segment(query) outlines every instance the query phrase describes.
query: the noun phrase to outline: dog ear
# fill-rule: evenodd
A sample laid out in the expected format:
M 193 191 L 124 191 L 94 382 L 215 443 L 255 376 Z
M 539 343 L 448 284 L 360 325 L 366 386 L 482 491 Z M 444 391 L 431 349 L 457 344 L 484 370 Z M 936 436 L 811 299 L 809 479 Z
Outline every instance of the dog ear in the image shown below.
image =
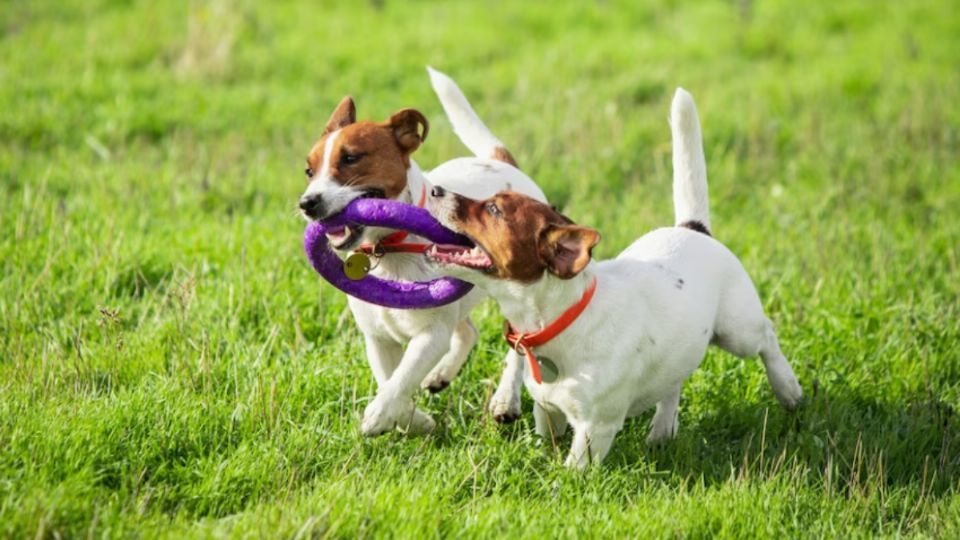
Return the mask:
M 394 113 L 390 118 L 388 122 L 401 149 L 408 154 L 416 150 L 425 139 L 429 130 L 429 124 L 425 116 L 415 109 L 407 108 Z M 422 125 L 422 134 L 419 132 Z
M 326 125 L 324 135 L 356 122 L 356 108 L 353 99 L 349 96 L 345 96 L 340 102 L 331 115 Z
M 548 228 L 543 234 L 540 244 L 540 254 L 549 271 L 562 279 L 571 279 L 585 268 L 591 257 L 591 250 L 600 240 L 600 233 L 594 229 L 575 225 L 559 225 Z

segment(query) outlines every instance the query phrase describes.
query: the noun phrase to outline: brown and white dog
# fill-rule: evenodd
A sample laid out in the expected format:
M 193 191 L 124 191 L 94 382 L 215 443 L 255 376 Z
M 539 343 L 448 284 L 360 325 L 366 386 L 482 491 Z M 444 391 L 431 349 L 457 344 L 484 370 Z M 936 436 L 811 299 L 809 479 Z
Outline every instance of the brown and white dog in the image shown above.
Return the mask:
M 545 201 L 545 196 L 536 184 L 516 167 L 512 156 L 476 115 L 455 83 L 448 76 L 428 68 L 432 84 L 459 137 L 476 157 L 452 159 L 429 173 L 422 172 L 410 156 L 425 140 L 430 125 L 424 115 L 413 109 L 402 109 L 383 122 L 357 121 L 354 101 L 346 96 L 332 113 L 324 132 L 308 154 L 306 172 L 309 183 L 298 204 L 307 219 L 318 220 L 335 214 L 358 197 L 387 198 L 417 204 L 436 186 L 483 199 L 507 188 Z M 371 437 L 397 428 L 410 433 L 428 433 L 436 426 L 432 418 L 414 406 L 413 397 L 420 385 L 435 392 L 445 388 L 461 368 L 478 336 L 468 314 L 485 295 L 476 289 L 458 301 L 438 308 L 415 310 L 389 309 L 348 297 L 348 304 L 364 337 L 368 360 L 378 385 L 377 395 L 365 410 L 361 427 L 363 434 Z M 423 281 L 438 277 L 419 254 L 393 253 L 382 256 L 371 273 L 379 277 L 407 281 Z M 375 227 L 348 227 L 327 234 L 331 246 L 343 255 L 363 244 L 375 244 L 394 231 Z M 503 379 L 489 407 L 501 422 L 519 417 L 520 378 L 515 376 Z M 409 242 L 423 241 L 411 235 Z
M 601 239 L 597 230 L 577 225 L 544 203 L 509 191 L 481 201 L 435 188 L 429 209 L 447 227 L 471 237 L 478 246 L 465 255 L 455 246 L 435 247 L 424 254 L 438 272 L 476 283 L 498 302 L 512 329 L 507 340 L 531 355 L 506 369 L 527 372 L 525 384 L 533 399 L 537 433 L 546 436 L 562 433 L 569 423 L 575 432 L 566 465 L 579 468 L 603 459 L 626 419 L 656 405 L 648 440 L 653 443 L 673 436 L 677 431 L 679 398 L 683 381 L 697 368 L 711 342 L 740 357 L 760 355 L 775 395 L 783 405 L 791 409 L 801 400 L 802 390 L 777 341 L 777 337 L 750 278 L 736 256 L 711 236 L 705 164 L 697 115 L 691 95 L 678 88 L 672 107 L 675 224 L 644 234 L 614 260 L 593 263 L 590 250 Z M 551 376 L 538 381 L 541 369 Z

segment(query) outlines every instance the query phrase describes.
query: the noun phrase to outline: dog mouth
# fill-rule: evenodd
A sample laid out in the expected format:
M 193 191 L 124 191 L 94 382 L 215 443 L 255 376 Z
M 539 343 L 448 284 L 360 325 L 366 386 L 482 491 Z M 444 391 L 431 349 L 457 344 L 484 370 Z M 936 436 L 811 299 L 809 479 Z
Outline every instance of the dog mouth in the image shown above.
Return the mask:
M 345 225 L 328 229 L 325 234 L 330 246 L 334 249 L 341 250 L 349 249 L 360 241 L 364 231 L 364 226 L 356 225 L 352 227 Z
M 361 241 L 365 227 L 361 225 L 345 226 L 333 227 L 326 231 L 326 236 L 331 247 L 337 250 L 348 250 Z M 384 190 L 377 188 L 367 188 L 356 199 L 374 198 L 377 199 L 385 199 L 386 197 Z
M 457 245 L 441 244 L 432 244 L 425 253 L 428 260 L 436 264 L 445 265 L 454 265 L 487 272 L 492 272 L 495 268 L 494 262 L 490 256 L 480 245 L 475 243 L 474 247 L 466 247 Z

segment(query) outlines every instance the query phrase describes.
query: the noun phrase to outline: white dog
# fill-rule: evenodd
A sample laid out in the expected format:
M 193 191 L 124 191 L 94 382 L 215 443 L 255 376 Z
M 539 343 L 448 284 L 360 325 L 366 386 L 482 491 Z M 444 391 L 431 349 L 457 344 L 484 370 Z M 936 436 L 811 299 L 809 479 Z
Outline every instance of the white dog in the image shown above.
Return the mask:
M 510 324 L 508 340 L 528 357 L 511 366 L 518 371 L 529 365 L 523 379 L 536 404 L 534 409 L 537 432 L 544 436 L 563 432 L 569 422 L 575 433 L 567 464 L 579 468 L 604 459 L 625 419 L 657 405 L 647 441 L 651 443 L 673 437 L 678 427 L 677 411 L 682 384 L 698 366 L 711 342 L 740 357 L 760 355 L 777 399 L 788 408 L 796 407 L 803 393 L 781 350 L 771 323 L 765 316 L 756 290 L 738 259 L 725 246 L 710 236 L 706 173 L 697 113 L 691 95 L 678 88 L 672 106 L 674 165 L 674 201 L 677 226 L 658 229 L 639 238 L 613 261 L 591 262 L 591 248 L 600 240 L 597 231 L 577 225 L 544 204 L 516 193 L 501 193 L 483 202 L 435 188 L 429 207 L 444 225 L 473 239 L 478 247 L 435 246 L 424 254 L 438 272 L 471 281 L 487 291 L 499 303 Z
M 341 211 L 351 201 L 360 197 L 389 198 L 423 206 L 427 193 L 436 185 L 482 199 L 507 188 L 545 201 L 544 194 L 530 178 L 516 168 L 513 157 L 477 116 L 455 83 L 445 75 L 428 68 L 434 87 L 458 135 L 477 157 L 450 160 L 428 174 L 421 171 L 410 157 L 426 137 L 429 122 L 416 109 L 401 109 L 384 122 L 357 121 L 353 99 L 345 97 L 332 114 L 323 133 L 308 155 L 306 173 L 309 183 L 299 202 L 306 219 L 323 219 Z M 484 294 L 476 289 L 458 301 L 433 309 L 407 310 L 384 308 L 349 296 L 348 303 L 364 336 L 368 360 L 379 387 L 376 397 L 365 409 L 361 431 L 370 437 L 397 428 L 413 433 L 427 433 L 436 427 L 432 417 L 414 407 L 413 396 L 421 385 L 435 392 L 446 387 L 462 366 L 478 336 L 468 316 Z M 379 228 L 345 227 L 327 234 L 331 246 L 343 254 L 365 247 L 378 246 L 389 253 L 380 258 L 371 273 L 381 278 L 423 282 L 438 277 L 419 254 L 390 253 L 388 242 L 424 242 L 416 236 L 386 242 L 396 231 Z M 519 414 L 519 377 L 507 378 L 490 405 L 500 421 L 515 419 Z M 508 357 L 508 366 L 517 363 L 513 352 Z

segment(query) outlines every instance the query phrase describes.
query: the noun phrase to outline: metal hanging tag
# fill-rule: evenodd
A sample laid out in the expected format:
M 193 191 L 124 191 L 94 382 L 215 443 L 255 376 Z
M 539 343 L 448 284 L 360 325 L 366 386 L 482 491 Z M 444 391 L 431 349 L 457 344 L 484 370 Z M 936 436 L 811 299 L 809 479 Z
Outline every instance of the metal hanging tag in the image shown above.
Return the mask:
M 367 276 L 371 269 L 371 265 L 370 258 L 366 255 L 362 253 L 352 253 L 344 262 L 344 273 L 350 280 L 359 280 Z
M 551 383 L 556 381 L 559 377 L 559 368 L 552 360 L 546 357 L 538 356 L 537 355 L 536 360 L 540 369 L 541 378 L 544 383 Z

